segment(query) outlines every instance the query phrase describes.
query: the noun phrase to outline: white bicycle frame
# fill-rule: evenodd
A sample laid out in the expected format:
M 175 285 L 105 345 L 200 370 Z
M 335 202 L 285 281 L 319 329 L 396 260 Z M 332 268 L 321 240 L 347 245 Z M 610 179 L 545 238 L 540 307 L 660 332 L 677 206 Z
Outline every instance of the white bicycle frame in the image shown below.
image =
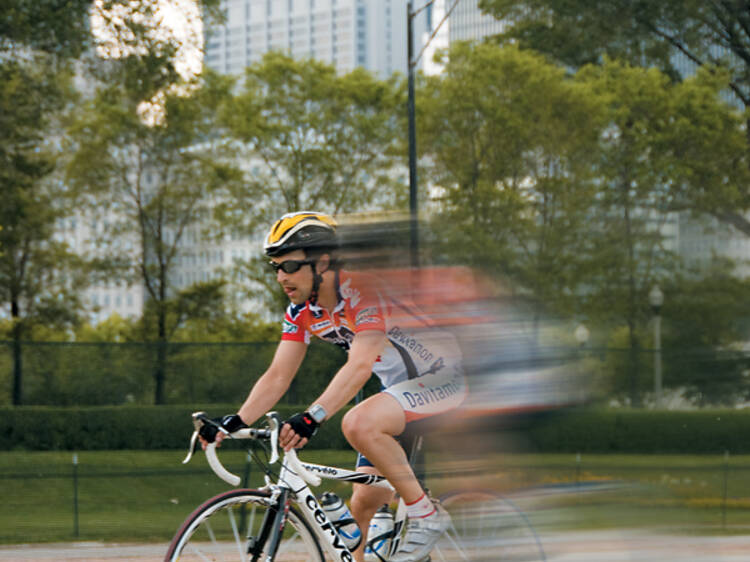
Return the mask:
M 284 453 L 277 482 L 273 482 L 266 476 L 267 488 L 278 491 L 287 490 L 291 501 L 296 503 L 302 516 L 308 523 L 327 553 L 335 560 L 346 562 L 353 562 L 353 556 L 307 484 L 319 487 L 322 478 L 394 489 L 385 477 L 331 466 L 300 462 L 295 449 Z M 271 449 L 270 465 L 279 461 L 278 444 L 279 419 L 275 411 L 267 414 L 270 427 L 270 434 L 254 428 L 242 429 L 230 434 L 224 431 L 227 436 L 234 439 L 256 439 L 262 435 L 270 437 Z M 206 445 L 205 452 L 209 465 L 217 476 L 235 488 L 240 485 L 241 479 L 227 470 L 218 459 L 215 442 Z M 385 559 L 386 561 L 398 549 L 400 533 L 406 518 L 406 508 L 403 499 L 399 499 L 398 507 L 394 519 L 393 539 Z M 183 464 L 190 460 L 198 435 L 197 428 L 191 440 L 190 450 Z M 202 412 L 193 413 L 194 422 L 201 416 Z M 274 501 L 279 495 L 272 495 Z M 266 561 L 271 562 L 270 556 Z

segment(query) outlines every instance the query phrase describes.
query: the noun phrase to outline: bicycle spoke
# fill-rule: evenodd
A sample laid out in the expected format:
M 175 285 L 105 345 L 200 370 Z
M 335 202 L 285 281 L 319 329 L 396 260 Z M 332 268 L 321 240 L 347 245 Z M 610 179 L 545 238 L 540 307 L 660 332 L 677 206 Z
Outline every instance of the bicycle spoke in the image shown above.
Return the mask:
M 240 558 L 242 562 L 245 562 L 246 559 L 243 550 L 243 541 L 240 537 L 238 529 L 234 515 L 234 509 L 228 509 L 227 513 L 232 531 L 232 533 L 235 539 L 235 545 L 237 546 Z
M 246 532 L 246 537 L 252 537 L 252 530 L 254 526 L 256 511 L 256 506 L 257 505 L 253 504 L 249 514 Z
M 206 562 L 211 562 L 210 559 L 209 559 L 205 556 L 197 549 L 196 545 L 191 545 L 191 550 L 198 556 L 203 560 Z
M 262 531 L 261 526 L 270 507 L 267 495 L 260 492 L 239 490 L 217 495 L 214 503 L 207 502 L 206 506 L 195 512 L 172 541 L 168 560 L 172 562 L 248 562 L 251 557 L 247 549 L 253 544 L 257 549 L 265 550 L 266 546 L 254 542 Z M 289 510 L 286 523 L 275 558 L 275 562 L 324 562 L 324 557 L 313 531 L 293 505 Z
M 466 553 L 464 548 L 460 541 L 459 537 L 454 538 L 449 531 L 446 531 L 445 536 L 450 544 L 451 550 L 459 556 L 461 561 L 470 562 L 470 559 Z M 446 558 L 442 550 L 438 545 L 437 552 L 440 556 L 441 560 L 445 561 L 450 560 L 455 560 L 454 558 L 450 559 Z M 455 527 L 453 530 L 455 531 Z
M 206 523 L 206 529 L 209 536 L 211 542 L 214 546 L 215 552 L 220 553 L 220 549 L 218 540 L 216 539 L 216 535 L 213 530 L 211 523 L 207 519 Z M 222 554 L 221 559 L 225 560 Z
M 435 554 L 446 562 L 463 561 L 486 561 L 503 560 L 532 562 L 545 560 L 544 553 L 536 533 L 527 517 L 509 500 L 490 492 L 472 492 L 468 491 L 450 494 L 442 499 L 442 504 L 451 516 L 451 525 L 439 543 Z
M 294 544 L 296 539 L 299 538 L 299 533 L 295 532 L 292 536 L 288 538 L 286 542 L 280 546 L 277 552 L 279 554 L 290 551 Z

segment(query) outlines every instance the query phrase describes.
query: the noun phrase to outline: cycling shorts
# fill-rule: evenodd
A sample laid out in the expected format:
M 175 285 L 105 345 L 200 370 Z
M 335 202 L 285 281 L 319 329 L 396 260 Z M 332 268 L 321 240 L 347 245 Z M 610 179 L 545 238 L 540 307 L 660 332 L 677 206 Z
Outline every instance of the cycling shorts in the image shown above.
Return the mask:
M 423 376 L 398 383 L 382 391 L 394 397 L 404 410 L 407 424 L 415 421 L 451 411 L 461 405 L 467 394 L 467 389 L 462 370 L 457 366 L 448 372 Z M 374 466 L 367 458 L 359 453 L 355 467 Z M 411 445 L 405 442 L 402 436 L 409 433 L 405 430 L 404 435 L 395 437 L 409 455 Z

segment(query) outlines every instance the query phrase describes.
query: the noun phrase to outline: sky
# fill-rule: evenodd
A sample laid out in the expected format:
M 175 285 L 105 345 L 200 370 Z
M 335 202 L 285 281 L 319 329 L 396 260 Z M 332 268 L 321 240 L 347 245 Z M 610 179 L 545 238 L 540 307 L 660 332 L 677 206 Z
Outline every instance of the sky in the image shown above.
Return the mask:
M 135 10 L 136 6 L 149 2 L 154 8 L 153 17 L 147 18 L 137 13 L 133 19 L 149 24 L 152 28 L 153 37 L 161 39 L 176 39 L 180 45 L 175 63 L 176 70 L 186 82 L 201 73 L 203 60 L 203 24 L 199 7 L 194 0 L 143 0 L 117 4 L 109 11 L 104 10 L 104 0 L 97 0 L 92 4 L 91 19 L 92 32 L 97 40 L 97 52 L 100 56 L 117 58 L 138 50 L 124 44 L 119 40 L 115 29 L 118 24 L 122 24 L 124 17 Z M 163 116 L 163 103 L 165 92 L 161 92 L 152 99 L 144 102 L 139 110 L 143 119 L 149 122 L 158 123 Z M 125 40 L 134 38 L 132 34 L 125 34 Z M 108 26 L 107 19 L 111 19 Z

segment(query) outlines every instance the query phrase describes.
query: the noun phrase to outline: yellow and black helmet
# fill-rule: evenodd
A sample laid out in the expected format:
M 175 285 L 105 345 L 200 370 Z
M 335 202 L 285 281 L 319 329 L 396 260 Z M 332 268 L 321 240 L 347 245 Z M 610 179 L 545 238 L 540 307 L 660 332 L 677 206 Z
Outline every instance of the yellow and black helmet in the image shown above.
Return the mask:
M 331 250 L 338 246 L 336 231 L 337 223 L 331 216 L 322 213 L 305 211 L 286 214 L 274 223 L 265 239 L 264 250 L 267 256 L 273 257 L 299 249 L 308 250 Z

